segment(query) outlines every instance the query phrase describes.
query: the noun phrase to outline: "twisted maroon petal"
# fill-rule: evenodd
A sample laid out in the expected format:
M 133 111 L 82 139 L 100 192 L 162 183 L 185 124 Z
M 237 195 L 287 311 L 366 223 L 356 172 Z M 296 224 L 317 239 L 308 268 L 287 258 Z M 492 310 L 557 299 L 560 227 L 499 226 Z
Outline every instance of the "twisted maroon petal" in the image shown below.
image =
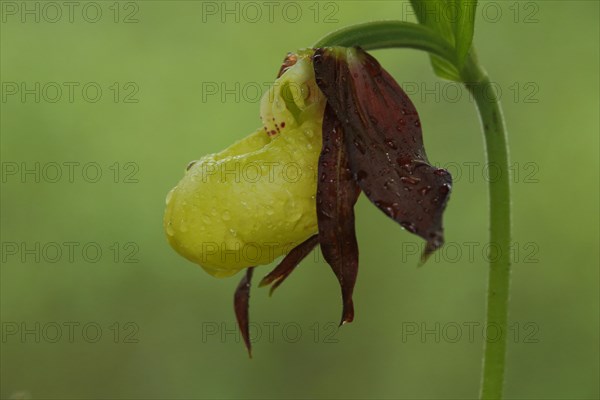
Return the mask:
M 254 267 L 249 267 L 238 285 L 234 294 L 234 309 L 239 329 L 241 333 L 250 358 L 252 358 L 250 338 L 249 335 L 249 302 L 251 282 Z
M 274 291 L 293 271 L 298 265 L 315 247 L 318 243 L 318 235 L 314 235 L 297 246 L 291 251 L 284 258 L 275 269 L 263 278 L 259 285 L 261 287 L 272 284 L 270 291 L 270 295 L 272 295 Z
M 327 104 L 325 111 L 323 125 L 323 145 L 319 160 L 318 171 L 317 196 L 317 215 L 320 247 L 324 257 L 337 277 L 341 287 L 343 303 L 343 310 L 341 324 L 352 321 L 354 316 L 352 296 L 358 270 L 358 247 L 355 234 L 354 213 L 353 208 L 357 200 L 360 190 L 354 179 L 348 163 L 348 159 L 344 142 L 344 131 L 331 106 Z
M 359 186 L 378 208 L 409 231 L 420 236 L 427 241 L 422 260 L 443 244 L 442 215 L 449 197 L 452 182 L 450 174 L 429 164 L 423 145 L 421 125 L 416 109 L 402 89 L 374 58 L 359 48 L 325 48 L 315 50 L 314 67 L 317 83 L 343 126 L 350 167 Z

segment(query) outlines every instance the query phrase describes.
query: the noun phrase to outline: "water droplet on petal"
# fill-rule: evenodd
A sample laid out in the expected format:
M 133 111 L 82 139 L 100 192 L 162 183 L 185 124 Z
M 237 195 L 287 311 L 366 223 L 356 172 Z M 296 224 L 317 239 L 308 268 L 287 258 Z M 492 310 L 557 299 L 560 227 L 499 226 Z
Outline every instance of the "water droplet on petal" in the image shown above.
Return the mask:
M 399 223 L 401 224 L 400 225 L 408 231 L 412 233 L 416 233 L 416 227 L 414 223 L 407 221 L 403 221 Z
M 424 196 L 431 190 L 431 185 L 430 187 L 429 185 L 424 187 L 419 190 L 419 193 Z
M 172 224 L 169 220 L 169 222 L 166 229 L 168 235 L 170 236 L 174 236 L 175 232 L 172 226 Z
M 365 150 L 363 146 L 359 141 L 355 140 L 354 139 L 353 143 L 357 149 L 361 154 L 365 154 Z
M 181 220 L 179 227 L 181 232 L 185 232 L 184 233 L 188 231 L 187 225 L 184 220 Z
M 410 176 L 406 177 L 402 177 L 400 178 L 401 182 L 405 183 L 406 184 L 414 185 L 420 182 L 421 180 L 421 179 L 416 177 Z
M 170 205 L 169 204 L 172 198 L 174 190 L 176 189 L 174 188 L 172 189 L 168 192 L 168 193 L 166 197 L 166 205 Z
M 388 190 L 391 188 L 393 188 L 395 185 L 395 181 L 392 177 L 391 179 L 388 179 L 384 184 L 384 188 Z

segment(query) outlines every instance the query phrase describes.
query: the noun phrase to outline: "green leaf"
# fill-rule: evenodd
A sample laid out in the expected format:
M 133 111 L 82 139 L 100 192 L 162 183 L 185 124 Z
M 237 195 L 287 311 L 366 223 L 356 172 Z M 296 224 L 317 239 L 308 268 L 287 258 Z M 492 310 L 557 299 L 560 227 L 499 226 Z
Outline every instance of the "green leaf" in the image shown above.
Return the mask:
M 453 47 L 455 44 L 455 29 L 452 22 L 452 8 L 449 1 L 459 1 L 457 0 L 411 0 L 411 3 L 420 24 L 424 25 L 438 33 L 441 37 Z M 460 81 L 460 75 L 456 67 L 447 61 L 433 55 L 431 57 L 431 63 L 436 75 L 444 79 L 455 81 Z
M 417 16 L 418 21 L 422 24 L 427 26 L 436 31 L 453 46 L 455 42 L 454 32 L 455 32 L 452 19 L 453 11 L 449 1 L 459 1 L 457 0 L 411 0 L 412 6 Z
M 454 23 L 455 44 L 457 55 L 457 60 L 461 66 L 465 60 L 471 47 L 474 32 L 475 16 L 476 14 L 477 0 L 450 0 L 454 2 L 454 8 L 457 14 Z
M 431 56 L 431 62 L 436 75 L 443 78 L 456 81 L 461 81 L 458 69 L 462 67 L 470 49 L 473 37 L 477 0 L 410 0 L 419 22 L 435 31 L 454 48 L 457 65 L 452 64 L 435 56 Z
M 434 55 L 430 55 L 431 63 L 435 73 L 438 77 L 452 81 L 462 82 L 458 69 L 452 64 Z

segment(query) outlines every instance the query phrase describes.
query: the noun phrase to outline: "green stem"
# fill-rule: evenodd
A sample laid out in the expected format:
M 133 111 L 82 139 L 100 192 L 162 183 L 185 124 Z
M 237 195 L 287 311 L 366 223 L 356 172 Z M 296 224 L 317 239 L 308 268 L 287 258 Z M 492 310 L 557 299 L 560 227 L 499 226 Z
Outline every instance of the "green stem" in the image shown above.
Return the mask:
M 486 338 L 483 362 L 483 370 L 480 395 L 482 399 L 502 399 L 505 368 L 507 331 L 511 265 L 510 258 L 511 226 L 510 182 L 508 142 L 505 124 L 498 96 L 488 77 L 474 61 L 470 65 L 476 79 L 465 79 L 467 87 L 472 94 L 477 105 L 484 134 L 488 166 L 496 168 L 502 174 L 497 178 L 489 179 L 490 217 L 490 247 L 495 254 L 490 254 L 490 259 L 487 294 L 486 326 L 490 333 Z M 494 337 L 495 330 L 499 332 L 500 337 Z
M 371 50 L 389 48 L 409 48 L 422 50 L 436 55 L 454 64 L 454 50 L 450 44 L 439 36 L 435 31 L 423 25 L 399 21 L 378 21 L 354 25 L 332 32 L 314 44 L 313 48 L 337 46 L 345 47 L 360 46 L 365 50 Z
M 483 371 L 481 385 L 481 399 L 502 399 L 503 388 L 508 320 L 508 308 L 510 281 L 510 249 L 511 231 L 510 178 L 507 134 L 498 96 L 489 78 L 478 62 L 473 49 L 459 75 L 473 96 L 478 109 L 484 135 L 487 164 L 499 170 L 499 178 L 489 179 L 490 215 L 490 247 L 496 254 L 490 254 L 486 317 L 486 325 L 490 333 L 486 338 L 483 361 Z M 387 48 L 410 48 L 422 50 L 440 57 L 457 66 L 455 51 L 449 44 L 432 30 L 422 25 L 397 21 L 381 21 L 351 26 L 335 32 L 318 41 L 313 47 L 344 46 L 360 46 L 367 50 Z M 492 335 L 497 330 L 499 337 Z

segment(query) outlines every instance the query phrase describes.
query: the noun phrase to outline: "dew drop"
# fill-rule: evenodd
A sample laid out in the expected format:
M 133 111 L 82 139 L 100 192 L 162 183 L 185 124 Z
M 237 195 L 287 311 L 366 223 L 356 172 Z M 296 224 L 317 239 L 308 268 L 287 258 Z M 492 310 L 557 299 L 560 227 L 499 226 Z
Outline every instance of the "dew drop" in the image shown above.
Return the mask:
M 384 183 L 384 188 L 388 190 L 391 188 L 389 187 L 393 187 L 395 183 L 395 181 L 393 178 L 388 180 Z
M 411 162 L 412 161 L 410 157 L 407 156 L 397 157 L 396 161 L 398 164 L 399 165 L 404 167 L 409 166 L 410 166 Z
M 395 150 L 397 149 L 397 145 L 396 144 L 392 139 L 386 139 L 385 142 L 389 147 Z
M 225 221 L 229 221 L 231 219 L 231 215 L 229 211 L 224 211 L 222 214 L 222 219 Z
M 353 142 L 358 151 L 362 154 L 365 154 L 365 150 L 362 144 L 356 140 L 353 141 Z
M 166 229 L 168 235 L 170 236 L 174 236 L 175 232 L 172 226 L 172 224 L 173 223 L 169 222 Z
M 281 98 L 276 98 L 274 102 L 274 106 L 276 110 L 276 111 L 280 111 L 280 112 L 284 110 L 285 108 L 285 104 L 284 102 L 279 99 Z
M 181 220 L 179 227 L 180 231 L 184 233 L 188 231 L 187 225 L 184 220 Z
M 421 179 L 416 177 L 410 176 L 406 177 L 402 177 L 400 178 L 401 182 L 405 183 L 406 184 L 414 185 L 420 182 L 421 180 Z
M 293 222 L 291 223 L 298 221 L 302 216 L 302 212 L 298 211 L 297 211 L 295 212 L 294 212 L 287 214 L 287 217 L 288 221 Z
M 168 193 L 166 197 L 166 205 L 170 205 L 169 204 L 172 198 L 174 190 L 176 189 L 174 188 L 175 189 L 171 189 Z
M 414 223 L 407 221 L 403 221 L 399 223 L 401 224 L 400 225 L 408 231 L 412 233 L 416 233 L 416 227 Z

